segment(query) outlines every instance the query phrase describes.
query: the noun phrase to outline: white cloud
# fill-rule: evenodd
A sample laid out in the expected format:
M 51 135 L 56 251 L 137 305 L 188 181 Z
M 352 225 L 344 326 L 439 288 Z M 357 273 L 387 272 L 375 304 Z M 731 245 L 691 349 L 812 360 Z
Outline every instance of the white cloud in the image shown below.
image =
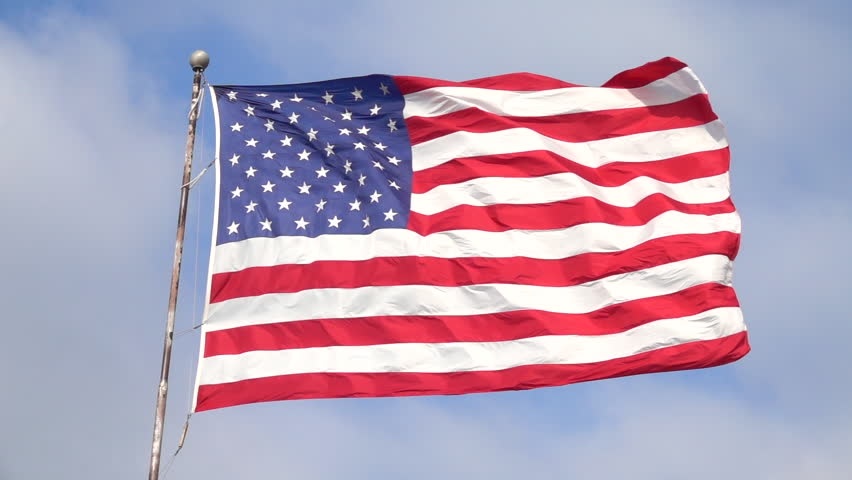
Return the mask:
M 276 474 L 316 478 L 479 478 L 512 479 L 525 476 L 544 479 L 579 478 L 693 478 L 699 480 L 725 478 L 759 478 L 796 479 L 813 476 L 828 479 L 843 479 L 852 465 L 845 453 L 852 444 L 849 419 L 836 419 L 815 425 L 802 425 L 801 419 L 780 417 L 757 404 L 748 406 L 734 394 L 666 385 L 662 382 L 627 379 L 599 384 L 583 402 L 568 402 L 541 415 L 506 401 L 508 396 L 539 395 L 531 392 L 503 395 L 501 403 L 493 397 L 445 398 L 438 402 L 420 399 L 302 402 L 291 402 L 204 413 L 195 418 L 189 444 L 176 465 L 173 478 L 202 475 L 206 478 L 261 477 Z M 561 398 L 573 397 L 571 387 L 562 390 Z M 257 418 L 264 418 L 263 426 L 257 425 Z
M 111 27 L 67 13 L 50 13 L 33 22 L 12 26 L 0 22 L 0 109 L 3 113 L 0 128 L 0 222 L 3 226 L 0 286 L 0 302 L 3 306 L 4 333 L 0 338 L 0 363 L 5 386 L 0 413 L 4 434 L 0 440 L 0 463 L 7 471 L 5 478 L 58 478 L 74 471 L 90 478 L 121 478 L 128 470 L 127 446 L 144 454 L 146 440 L 134 438 L 149 427 L 156 374 L 157 350 L 163 321 L 178 187 L 182 165 L 182 128 L 184 107 L 169 108 L 177 113 L 172 117 L 164 116 L 158 100 L 142 92 L 156 91 L 156 80 L 132 70 L 126 46 Z M 131 468 L 142 470 L 142 461 Z
M 9 227 L 19 229 L 22 248 L 57 247 L 57 238 L 82 250 L 79 254 L 97 253 L 102 255 L 126 252 L 126 248 L 141 248 L 148 243 L 143 234 L 152 227 L 150 218 L 140 218 L 140 214 L 171 203 L 176 198 L 182 158 L 180 133 L 168 134 L 161 122 L 160 105 L 147 92 L 155 91 L 150 78 L 132 71 L 128 53 L 110 28 L 69 15 L 46 16 L 36 24 L 17 31 L 4 27 L 0 31 L 3 54 L 0 68 L 7 73 L 0 80 L 0 109 L 5 112 L 1 134 L 3 142 L 1 212 Z

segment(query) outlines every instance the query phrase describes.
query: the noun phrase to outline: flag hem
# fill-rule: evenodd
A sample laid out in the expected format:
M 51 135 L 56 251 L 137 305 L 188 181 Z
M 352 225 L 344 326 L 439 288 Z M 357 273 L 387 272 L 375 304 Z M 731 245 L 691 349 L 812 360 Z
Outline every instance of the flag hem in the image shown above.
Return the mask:
M 210 305 L 209 301 L 212 285 L 212 276 L 215 257 L 216 238 L 218 227 L 219 203 L 220 177 L 220 142 L 221 138 L 219 112 L 215 92 L 212 85 L 208 85 L 214 118 L 214 122 L 216 133 L 214 159 L 215 182 L 213 219 L 211 229 L 211 239 L 204 302 L 200 332 L 200 338 L 195 380 L 190 413 L 196 412 L 201 374 L 201 363 L 204 357 L 206 335 L 204 333 L 203 325 L 207 318 Z

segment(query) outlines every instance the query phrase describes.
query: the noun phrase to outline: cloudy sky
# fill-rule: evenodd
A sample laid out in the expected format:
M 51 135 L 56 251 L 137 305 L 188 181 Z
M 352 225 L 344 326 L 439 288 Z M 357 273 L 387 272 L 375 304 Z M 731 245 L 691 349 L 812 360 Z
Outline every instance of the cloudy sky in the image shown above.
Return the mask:
M 150 0 L 146 2 L 0 0 L 0 268 L 0 302 L 4 327 L 0 342 L 0 480 L 145 478 L 169 281 L 191 75 L 186 57 L 198 47 L 211 52 L 210 83 L 291 83 L 374 73 L 416 75 L 459 80 L 526 70 L 595 86 L 616 73 L 668 55 L 689 63 L 710 90 L 713 105 L 727 127 L 732 147 L 734 196 L 745 225 L 735 282 L 750 330 L 753 352 L 739 363 L 714 369 L 627 378 L 532 391 L 452 397 L 302 401 L 243 406 L 194 415 L 186 447 L 168 472 L 169 479 L 294 478 L 336 479 L 537 478 L 673 479 L 690 478 L 847 479 L 852 471 L 852 315 L 850 311 L 852 256 L 852 157 L 849 152 L 852 63 L 852 11 L 846 2 L 616 2 L 528 1 L 333 2 Z M 211 174 L 193 190 L 178 325 L 180 332 L 199 320 L 209 235 Z M 192 331 L 176 337 L 164 459 L 174 450 L 188 406 L 198 338 Z M 196 171 L 212 160 L 213 128 L 209 107 L 200 124 Z

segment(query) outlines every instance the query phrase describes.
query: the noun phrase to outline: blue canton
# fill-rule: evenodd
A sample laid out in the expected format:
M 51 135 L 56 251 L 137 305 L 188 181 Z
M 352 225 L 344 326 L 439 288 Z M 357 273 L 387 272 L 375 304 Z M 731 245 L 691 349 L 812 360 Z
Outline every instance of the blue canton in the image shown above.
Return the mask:
M 217 245 L 249 238 L 294 235 L 314 237 L 326 234 L 365 234 L 381 228 L 406 228 L 410 210 L 412 170 L 410 141 L 403 117 L 404 100 L 390 76 L 373 75 L 313 83 L 275 86 L 213 86 L 218 112 L 219 138 L 219 200 Z

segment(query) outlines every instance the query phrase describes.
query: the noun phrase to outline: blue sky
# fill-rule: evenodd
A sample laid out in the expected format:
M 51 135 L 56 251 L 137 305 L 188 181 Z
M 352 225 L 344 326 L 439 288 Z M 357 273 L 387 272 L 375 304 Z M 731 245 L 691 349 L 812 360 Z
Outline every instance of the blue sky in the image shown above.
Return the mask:
M 714 369 L 628 378 L 531 391 L 468 396 L 283 402 L 219 410 L 194 416 L 187 444 L 167 478 L 516 478 L 521 475 L 536 478 L 847 478 L 852 468 L 852 418 L 850 282 L 852 226 L 852 163 L 846 142 L 850 129 L 852 57 L 851 11 L 846 2 L 817 2 L 805 6 L 790 2 L 524 2 L 415 2 L 151 1 L 0 2 L 0 220 L 3 224 L 0 287 L 5 335 L 0 336 L 0 425 L 0 479 L 131 478 L 146 472 L 168 287 L 191 76 L 186 57 L 198 47 L 209 51 L 213 60 L 207 74 L 211 83 L 291 83 L 374 73 L 417 75 L 460 80 L 516 71 L 529 71 L 596 86 L 618 72 L 670 54 L 690 64 L 705 83 L 732 142 L 734 199 L 744 219 L 744 238 L 734 278 L 750 330 L 753 352 L 739 363 Z M 211 212 L 212 175 L 207 175 L 193 192 L 177 330 L 185 330 L 199 319 Z M 176 339 L 164 461 L 175 446 L 189 399 L 198 334 L 186 333 Z M 212 160 L 214 135 L 209 107 L 201 124 L 195 171 Z

